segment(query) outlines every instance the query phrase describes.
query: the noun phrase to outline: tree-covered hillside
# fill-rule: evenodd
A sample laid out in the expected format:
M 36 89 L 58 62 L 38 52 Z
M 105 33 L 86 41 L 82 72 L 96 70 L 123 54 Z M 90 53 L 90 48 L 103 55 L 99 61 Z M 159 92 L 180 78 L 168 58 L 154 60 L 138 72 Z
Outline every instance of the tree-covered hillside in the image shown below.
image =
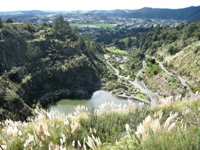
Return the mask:
M 62 98 L 87 98 L 96 90 L 101 89 L 101 79 L 107 71 L 106 70 L 106 66 L 102 60 L 104 51 L 102 47 L 88 38 L 83 37 L 70 28 L 68 22 L 62 17 L 60 17 L 55 19 L 52 24 L 42 24 L 34 25 L 30 24 L 8 23 L 4 23 L 0 29 L 0 94 L 0 119 L 11 118 L 16 120 L 20 119 L 24 119 L 29 115 L 31 115 L 30 107 L 34 107 L 39 102 L 43 107 Z
M 124 16 L 128 17 L 137 18 L 148 18 L 165 19 L 183 20 L 192 21 L 194 21 L 199 19 L 200 13 L 200 7 L 198 6 L 196 7 L 190 7 L 179 9 L 166 9 L 150 8 L 146 7 L 135 11 L 124 15 Z
M 197 45 L 197 48 L 191 48 L 195 45 L 192 43 L 194 43 L 200 40 L 200 21 L 196 21 L 189 24 L 181 24 L 176 27 L 173 28 L 169 28 L 157 26 L 158 27 L 152 27 L 146 32 L 138 34 L 136 33 L 131 33 L 127 34 L 127 36 L 126 43 L 130 43 L 131 47 L 129 50 L 131 54 L 137 53 L 139 48 L 140 53 L 156 57 L 158 60 L 166 62 L 168 57 L 173 57 L 176 53 L 181 52 L 185 54 L 186 55 L 190 53 L 191 51 L 195 51 L 192 56 L 188 56 L 187 61 L 191 62 L 195 62 L 199 63 L 198 58 L 199 53 L 198 52 L 199 50 Z M 190 73 L 184 74 L 183 75 L 192 77 L 199 85 L 199 77 L 195 78 L 189 75 L 191 74 Z M 134 64 L 134 61 L 131 61 L 132 64 Z M 176 62 L 175 67 L 177 63 L 181 63 L 181 62 Z M 182 64 L 184 60 L 182 60 L 182 61 Z M 183 49 L 186 48 L 185 50 Z M 138 59 L 137 62 L 138 64 Z

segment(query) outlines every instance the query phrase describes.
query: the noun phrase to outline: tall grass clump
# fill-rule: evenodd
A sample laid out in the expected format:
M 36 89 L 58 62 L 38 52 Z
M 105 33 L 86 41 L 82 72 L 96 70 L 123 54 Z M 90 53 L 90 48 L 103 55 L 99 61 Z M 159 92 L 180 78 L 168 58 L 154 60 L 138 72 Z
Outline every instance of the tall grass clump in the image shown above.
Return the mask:
M 103 104 L 97 109 L 90 111 L 84 106 L 77 106 L 73 114 L 63 114 L 55 110 L 45 111 L 36 107 L 35 112 L 35 118 L 29 118 L 26 122 L 7 120 L 0 122 L 0 149 L 5 150 L 21 150 L 25 149 L 52 150 L 64 150 L 77 149 L 81 150 L 92 149 L 109 150 L 124 149 L 152 150 L 156 149 L 160 150 L 164 149 L 166 150 L 185 149 L 200 149 L 200 101 L 183 102 L 173 103 L 162 106 L 154 107 L 155 108 L 142 104 L 136 107 L 132 101 L 128 101 L 128 105 L 117 105 L 112 102 Z
M 169 107 L 170 106 L 165 106 L 158 111 L 152 110 L 150 114 L 138 125 L 136 129 L 131 129 L 127 124 L 125 128 L 129 135 L 131 140 L 123 146 L 132 146 L 133 149 L 148 150 L 196 150 L 200 149 L 200 101 L 194 101 L 192 102 L 173 104 Z M 172 107 L 178 111 L 171 112 Z
M 109 142 L 114 142 L 118 138 L 119 133 L 123 132 L 123 124 L 130 121 L 130 115 L 133 115 L 135 107 L 132 102 L 129 102 L 129 105 L 117 105 L 113 103 L 106 103 L 100 106 L 99 109 L 89 112 L 85 106 L 80 106 L 76 107 L 75 112 L 72 114 L 65 115 L 60 113 L 55 110 L 45 111 L 42 109 L 37 108 L 35 111 L 36 116 L 27 120 L 26 122 L 7 120 L 1 122 L 0 135 L 0 148 L 4 150 L 5 149 L 40 149 L 44 150 L 49 149 L 95 149 L 102 146 L 102 143 Z

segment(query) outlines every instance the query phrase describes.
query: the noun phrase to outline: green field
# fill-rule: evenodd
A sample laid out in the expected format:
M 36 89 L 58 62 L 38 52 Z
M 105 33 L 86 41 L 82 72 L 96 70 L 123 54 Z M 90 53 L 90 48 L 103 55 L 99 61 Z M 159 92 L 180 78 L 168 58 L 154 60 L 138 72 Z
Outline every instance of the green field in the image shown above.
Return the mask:
M 104 58 L 107 59 L 111 56 L 107 54 L 104 54 Z
M 112 24 L 83 24 L 74 23 L 70 24 L 71 27 L 75 27 L 88 26 L 99 26 L 105 28 L 115 28 L 116 25 Z
M 107 50 L 113 53 L 115 53 L 125 55 L 127 54 L 127 51 L 118 49 L 119 48 L 107 48 Z

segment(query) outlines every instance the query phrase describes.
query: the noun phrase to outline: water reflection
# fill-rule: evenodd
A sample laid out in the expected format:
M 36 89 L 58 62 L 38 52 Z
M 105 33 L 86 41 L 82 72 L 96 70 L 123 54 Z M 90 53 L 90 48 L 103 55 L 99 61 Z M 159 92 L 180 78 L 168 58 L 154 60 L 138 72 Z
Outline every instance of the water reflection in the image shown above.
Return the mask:
M 106 91 L 100 90 L 95 92 L 94 92 L 91 98 L 92 99 L 86 100 L 76 100 L 64 99 L 57 102 L 56 105 L 52 105 L 50 108 L 58 109 L 60 111 L 67 114 L 68 113 L 72 113 L 75 109 L 75 107 L 79 105 L 83 105 L 87 107 L 92 110 L 92 109 L 96 108 L 100 107 L 98 106 L 106 102 L 114 102 L 115 104 L 119 104 L 121 103 L 122 105 L 127 104 L 127 100 L 124 99 L 120 99 L 114 96 L 108 92 Z M 138 104 L 138 101 L 135 101 L 136 104 Z

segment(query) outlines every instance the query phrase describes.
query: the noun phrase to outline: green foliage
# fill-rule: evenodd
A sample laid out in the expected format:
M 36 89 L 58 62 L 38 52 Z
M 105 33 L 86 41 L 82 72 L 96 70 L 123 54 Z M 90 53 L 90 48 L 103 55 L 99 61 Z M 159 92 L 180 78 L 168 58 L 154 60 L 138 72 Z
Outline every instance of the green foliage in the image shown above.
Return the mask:
M 127 47 L 130 48 L 132 47 L 132 41 L 131 37 L 128 37 L 127 43 Z
M 0 39 L 0 73 L 3 80 L 0 87 L 0 107 L 7 112 L 1 115 L 3 119 L 10 118 L 15 118 L 19 120 L 22 118 L 22 120 L 26 119 L 30 113 L 23 113 L 25 111 L 29 112 L 36 104 L 39 98 L 43 98 L 45 99 L 40 101 L 42 106 L 46 106 L 53 101 L 64 98 L 87 98 L 94 91 L 100 89 L 101 85 L 101 78 L 106 77 L 106 82 L 116 77 L 111 73 L 107 72 L 108 70 L 102 59 L 103 59 L 104 49 L 98 44 L 92 41 L 91 39 L 83 37 L 70 28 L 69 23 L 63 19 L 65 18 L 61 17 L 55 19 L 52 27 L 41 24 L 6 24 L 1 28 Z M 14 101 L 22 103 L 24 105 L 15 106 L 16 109 L 8 109 L 9 105 L 9 101 Z M 79 90 L 83 91 L 82 95 L 77 92 Z M 17 109 L 22 111 L 15 111 Z
M 118 49 L 119 48 L 107 48 L 107 50 L 113 53 L 121 54 L 122 55 L 126 55 L 127 53 L 127 51 Z
M 33 44 L 29 43 L 28 44 L 27 49 L 28 49 L 26 54 L 29 59 L 36 59 L 41 57 L 42 53 L 42 52 L 39 46 L 34 47 Z
M 121 49 L 125 49 L 125 42 L 121 40 L 117 39 L 114 40 L 114 44 L 117 48 Z
M 146 70 L 146 75 L 149 77 L 151 77 L 158 74 L 162 72 L 162 70 L 159 65 L 160 64 L 156 63 L 155 59 L 151 58 L 148 58 L 146 61 L 146 62 L 148 66 Z
M 54 149 L 61 147 L 68 149 L 83 149 L 84 147 L 88 149 L 109 149 L 113 150 L 118 149 L 124 149 L 153 150 L 157 149 L 162 150 L 181 149 L 185 150 L 187 149 L 196 150 L 200 149 L 199 144 L 200 140 L 199 115 L 200 102 L 197 99 L 196 101 L 180 102 L 170 103 L 155 107 L 142 106 L 135 108 L 129 102 L 129 108 L 116 107 L 111 104 L 103 105 L 101 109 L 95 110 L 92 107 L 89 113 L 86 108 L 82 106 L 78 106 L 73 114 L 69 114 L 64 116 L 57 112 L 52 110 L 48 113 L 43 110 L 36 109 L 36 117 L 29 120 L 29 122 L 15 122 L 11 120 L 7 120 L 2 123 L 0 129 L 0 143 L 1 147 L 5 146 L 9 149 L 23 149 L 27 148 L 34 149 L 47 149 L 50 147 Z M 95 148 L 88 144 L 90 139 L 87 137 L 92 137 Z M 101 144 L 97 146 L 98 142 L 96 138 L 100 138 Z
M 64 39 L 65 36 L 71 32 L 71 29 L 68 22 L 64 20 L 65 19 L 61 16 L 57 18 L 53 21 L 52 33 L 53 31 L 53 33 L 56 37 L 56 38 L 60 39 Z
M 9 17 L 6 21 L 6 23 L 13 23 L 13 20 L 10 18 Z
M 200 86 L 196 87 L 190 86 L 191 89 L 193 93 L 196 93 L 198 91 L 199 93 L 200 89 Z
M 3 26 L 3 22 L 1 16 L 0 18 L 0 28 L 4 27 Z
M 156 60 L 153 58 L 147 58 L 146 62 L 148 66 L 150 66 L 154 64 L 156 64 Z
M 95 128 L 97 131 L 96 135 L 99 136 L 102 141 L 102 142 L 111 143 L 109 142 L 113 143 L 123 135 L 124 128 L 124 125 L 127 123 L 133 123 L 132 121 L 134 120 L 134 124 L 137 124 L 143 119 L 147 112 L 145 109 L 135 109 L 137 110 L 126 112 L 128 113 L 123 113 L 123 112 L 119 114 L 119 113 L 112 112 L 110 113 L 104 113 L 99 116 L 94 114 L 91 118 L 82 120 L 80 120 L 81 126 L 89 128 Z M 109 125 L 113 124 L 112 125 L 112 126 Z M 109 118 L 111 119 L 106 119 Z M 121 133 L 122 135 L 120 135 Z
M 129 75 L 134 76 L 133 73 L 138 71 L 138 70 L 142 68 L 142 61 L 144 57 L 144 56 L 143 52 L 139 49 L 135 48 L 131 48 L 128 52 L 128 60 L 125 62 L 125 66 L 129 73 Z
M 175 57 L 170 61 L 168 66 L 172 68 L 173 69 L 177 70 L 181 75 L 184 75 L 189 77 L 188 83 L 192 85 L 191 86 L 195 88 L 196 86 L 198 89 L 198 86 L 200 82 L 199 74 L 200 72 L 198 68 L 199 68 L 200 50 L 200 43 L 198 42 L 194 42 L 194 43 L 186 47 L 179 53 L 178 52 L 176 57 Z M 192 78 L 192 82 L 191 80 Z M 185 63 L 186 62 L 188 63 Z
M 169 45 L 168 48 L 168 53 L 169 51 L 170 55 L 174 55 L 175 54 L 179 51 L 178 48 L 173 45 Z

